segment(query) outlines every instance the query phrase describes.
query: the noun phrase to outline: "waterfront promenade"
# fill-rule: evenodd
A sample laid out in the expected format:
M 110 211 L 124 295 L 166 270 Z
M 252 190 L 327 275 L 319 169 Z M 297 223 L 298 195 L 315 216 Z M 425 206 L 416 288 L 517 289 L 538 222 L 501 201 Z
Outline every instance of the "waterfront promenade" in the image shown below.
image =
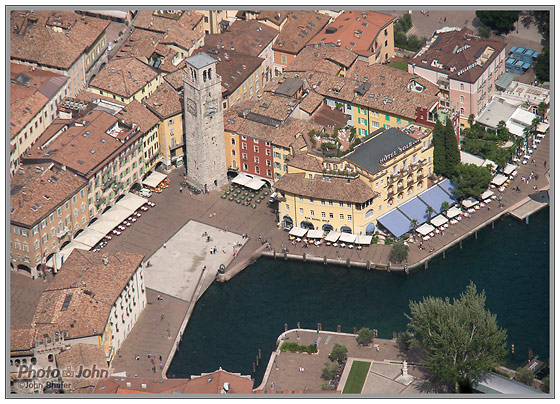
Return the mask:
M 260 251 L 278 251 L 278 259 L 283 248 L 287 246 L 290 256 L 301 258 L 304 254 L 311 261 L 313 257 L 319 262 L 326 256 L 329 263 L 335 262 L 344 265 L 349 259 L 352 264 L 363 264 L 369 260 L 372 268 L 386 269 L 391 245 L 370 245 L 360 251 L 322 245 L 303 248 L 300 243 L 295 247 L 289 243 L 287 232 L 276 227 L 277 219 L 275 212 L 264 203 L 253 209 L 220 198 L 220 193 L 215 191 L 205 195 L 191 195 L 188 191 L 179 192 L 179 184 L 183 177 L 180 169 L 169 173 L 172 185 L 162 193 L 153 195 L 152 199 L 158 205 L 144 214 L 139 220 L 119 237 L 115 237 L 103 250 L 110 252 L 125 250 L 144 254 L 147 260 L 190 220 L 195 220 L 239 235 L 248 234 L 245 244 L 227 266 L 225 280 L 240 272 L 260 255 Z M 424 243 L 425 249 L 418 249 L 419 240 L 411 244 L 407 267 L 412 268 L 442 253 L 446 248 L 457 243 L 460 238 L 473 234 L 477 228 L 481 228 L 521 205 L 533 191 L 534 184 L 539 190 L 548 188 L 549 152 L 550 133 L 547 135 L 533 154 L 536 164 L 521 165 L 514 180 L 504 192 L 494 191 L 503 198 L 503 208 L 499 208 L 497 200 L 490 203 L 490 211 L 486 207 L 475 212 L 470 219 L 463 217 L 462 221 Z M 122 363 L 115 369 L 125 369 L 130 376 L 148 371 L 153 378 L 153 372 L 140 361 L 129 361 L 136 347 L 149 342 L 155 351 L 161 351 L 163 361 L 169 363 L 174 341 L 180 340 L 179 329 L 187 317 L 186 313 L 197 301 L 184 304 L 170 305 L 165 315 L 178 319 L 169 323 L 169 333 L 166 327 L 154 327 L 154 322 L 162 313 L 153 305 L 148 305 L 120 352 L 122 359 L 125 345 L 131 348 Z M 532 180 L 528 185 L 521 183 L 521 177 L 529 175 L 532 170 L 538 175 L 538 180 Z M 265 250 L 259 236 L 270 244 L 270 250 Z M 513 190 L 517 185 L 521 188 L 520 193 Z M 200 233 L 192 236 L 200 238 Z

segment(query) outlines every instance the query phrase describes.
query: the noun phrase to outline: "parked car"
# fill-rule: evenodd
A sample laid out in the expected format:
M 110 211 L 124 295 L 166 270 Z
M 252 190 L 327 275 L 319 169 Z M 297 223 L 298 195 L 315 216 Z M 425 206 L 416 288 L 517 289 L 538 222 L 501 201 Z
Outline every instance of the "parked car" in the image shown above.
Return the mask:
M 269 204 L 271 204 L 275 202 L 276 198 L 277 194 L 278 196 L 277 192 L 273 192 L 270 197 L 269 200 Z
M 140 191 L 140 196 L 146 197 L 148 198 L 152 196 L 152 191 L 146 188 L 142 188 Z

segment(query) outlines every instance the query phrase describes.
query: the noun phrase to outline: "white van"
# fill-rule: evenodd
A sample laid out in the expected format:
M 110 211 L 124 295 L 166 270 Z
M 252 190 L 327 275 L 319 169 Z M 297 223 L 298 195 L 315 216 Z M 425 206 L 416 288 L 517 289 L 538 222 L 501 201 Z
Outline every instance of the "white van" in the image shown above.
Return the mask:
M 149 198 L 150 197 L 152 196 L 152 191 L 146 188 L 142 188 L 140 191 L 140 196 Z
M 278 194 L 277 192 L 273 192 L 270 197 L 269 200 L 269 204 L 270 204 L 274 203 Z

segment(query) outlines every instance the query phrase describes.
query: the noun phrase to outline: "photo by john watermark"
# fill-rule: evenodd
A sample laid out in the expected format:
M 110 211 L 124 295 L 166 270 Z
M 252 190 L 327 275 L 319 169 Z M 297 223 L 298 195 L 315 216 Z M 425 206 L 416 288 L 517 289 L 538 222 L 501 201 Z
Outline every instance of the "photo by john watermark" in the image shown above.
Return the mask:
M 70 378 L 80 378 L 85 379 L 89 378 L 94 379 L 105 378 L 109 378 L 109 371 L 106 369 L 100 369 L 95 364 L 91 366 L 85 366 L 81 365 L 75 369 L 69 365 L 64 369 L 60 369 L 56 367 L 49 366 L 45 368 L 40 368 L 32 366 L 23 365 L 19 366 L 17 373 L 17 379 L 40 379 L 47 378 L 45 379 Z

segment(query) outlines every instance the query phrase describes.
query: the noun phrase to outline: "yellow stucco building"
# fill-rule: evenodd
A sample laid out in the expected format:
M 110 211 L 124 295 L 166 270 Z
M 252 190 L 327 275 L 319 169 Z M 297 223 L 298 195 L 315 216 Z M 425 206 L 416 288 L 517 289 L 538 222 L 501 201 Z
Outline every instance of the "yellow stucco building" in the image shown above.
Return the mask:
M 396 129 L 380 130 L 363 139 L 362 143 L 351 153 L 341 158 L 324 158 L 319 152 L 311 151 L 293 156 L 287 160 L 288 172 L 275 183 L 275 189 L 280 192 L 279 219 L 284 227 L 295 226 L 360 234 L 370 233 L 378 227 L 377 218 L 427 189 L 427 177 L 432 174 L 433 156 L 432 133 L 430 128 L 413 124 L 401 130 Z

